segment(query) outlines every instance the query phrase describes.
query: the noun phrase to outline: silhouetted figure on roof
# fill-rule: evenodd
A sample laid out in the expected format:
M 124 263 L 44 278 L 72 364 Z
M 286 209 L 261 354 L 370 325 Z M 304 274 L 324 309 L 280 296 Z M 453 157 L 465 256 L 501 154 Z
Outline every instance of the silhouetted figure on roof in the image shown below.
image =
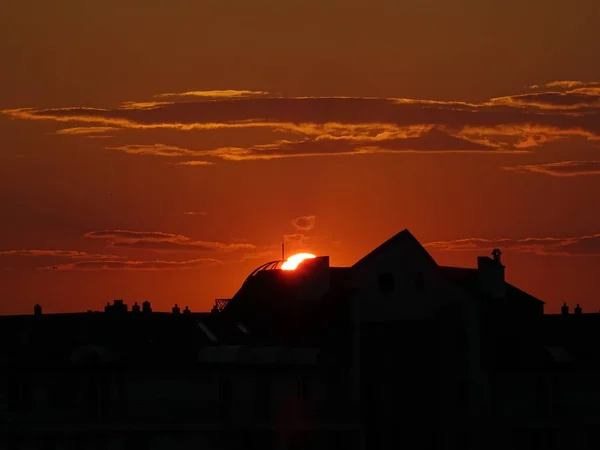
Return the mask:
M 492 256 L 494 261 L 501 264 L 501 257 L 502 253 L 500 249 L 496 248 L 492 250 Z
M 136 301 L 132 307 L 132 312 L 137 313 L 138 313 L 142 310 L 141 309 L 138 303 Z

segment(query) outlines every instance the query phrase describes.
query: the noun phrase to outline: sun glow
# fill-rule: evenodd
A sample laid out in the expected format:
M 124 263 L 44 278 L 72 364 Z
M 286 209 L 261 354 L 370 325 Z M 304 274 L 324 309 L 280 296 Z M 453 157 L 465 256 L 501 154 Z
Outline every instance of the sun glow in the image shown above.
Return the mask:
M 307 259 L 315 258 L 316 256 L 312 254 L 308 253 L 299 253 L 289 257 L 281 266 L 281 270 L 295 270 L 301 262 Z

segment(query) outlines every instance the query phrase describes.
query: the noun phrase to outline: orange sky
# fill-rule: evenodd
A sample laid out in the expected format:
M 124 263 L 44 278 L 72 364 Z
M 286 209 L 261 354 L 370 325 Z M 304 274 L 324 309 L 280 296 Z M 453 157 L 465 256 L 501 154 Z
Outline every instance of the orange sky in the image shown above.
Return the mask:
M 99 309 L 109 300 L 152 301 L 155 309 L 168 309 L 176 302 L 196 310 L 209 310 L 215 297 L 230 297 L 253 267 L 277 257 L 285 235 L 289 250 L 330 255 L 334 265 L 348 265 L 404 227 L 410 230 L 441 264 L 475 267 L 476 256 L 501 247 L 509 281 L 547 302 L 547 311 L 556 312 L 561 302 L 581 303 L 585 311 L 600 310 L 596 285 L 600 267 L 600 76 L 600 4 L 596 0 L 548 1 L 487 0 L 333 1 L 284 2 L 271 0 L 203 2 L 190 1 L 7 1 L 0 16 L 0 154 L 0 314 L 29 313 L 37 301 L 49 312 Z

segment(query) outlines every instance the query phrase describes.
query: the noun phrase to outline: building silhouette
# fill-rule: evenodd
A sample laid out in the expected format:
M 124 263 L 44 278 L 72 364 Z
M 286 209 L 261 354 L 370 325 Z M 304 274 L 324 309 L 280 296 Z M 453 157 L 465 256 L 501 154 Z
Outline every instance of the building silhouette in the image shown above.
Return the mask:
M 584 313 L 578 305 L 572 315 L 565 304 L 559 315 L 544 314 L 544 302 L 507 283 L 499 249 L 479 258 L 475 269 L 440 266 L 406 229 L 382 244 L 350 267 L 331 267 L 327 256 L 306 260 L 293 271 L 279 270 L 282 261 L 269 262 L 254 270 L 231 299 L 217 299 L 211 313 L 199 313 L 174 305 L 170 313 L 153 312 L 149 301 L 129 307 L 122 299 L 107 305 L 103 313 L 43 314 L 39 304 L 32 315 L 0 317 L 1 350 L 0 393 L 0 448 L 23 449 L 192 449 L 379 449 L 405 447 L 417 449 L 599 448 L 597 424 L 600 411 L 597 344 L 600 315 Z

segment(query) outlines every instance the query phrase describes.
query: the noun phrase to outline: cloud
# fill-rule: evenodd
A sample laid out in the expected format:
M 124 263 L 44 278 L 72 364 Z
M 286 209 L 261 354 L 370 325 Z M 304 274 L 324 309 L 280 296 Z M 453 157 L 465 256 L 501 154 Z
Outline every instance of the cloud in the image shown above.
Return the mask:
M 286 244 L 305 244 L 305 242 L 310 238 L 300 233 L 296 233 L 294 234 L 287 234 L 283 236 L 285 245 Z
M 600 85 L 600 82 L 596 82 L 592 81 L 593 82 L 575 81 L 553 81 L 555 82 L 550 82 L 543 85 L 547 88 L 562 88 L 569 89 L 587 86 L 596 86 Z
M 298 217 L 292 220 L 291 219 L 291 224 L 299 231 L 309 231 L 315 228 L 316 222 L 316 215 L 310 215 Z
M 154 101 L 148 101 L 142 102 L 129 101 L 121 103 L 121 109 L 152 109 L 161 106 L 173 104 L 173 102 L 159 101 L 160 102 Z
M 84 135 L 104 133 L 117 130 L 120 128 L 114 127 L 91 126 L 89 127 L 76 127 L 57 130 L 55 134 L 62 135 Z
M 183 156 L 205 158 L 212 158 L 233 161 L 267 160 L 296 157 L 358 155 L 385 153 L 420 152 L 427 153 L 501 153 L 518 154 L 531 153 L 526 150 L 502 150 L 493 145 L 483 142 L 479 143 L 458 137 L 451 136 L 439 130 L 428 130 L 419 136 L 402 138 L 362 137 L 340 138 L 328 135 L 296 141 L 282 140 L 268 144 L 259 144 L 247 147 L 226 147 L 204 150 L 193 150 L 159 144 L 149 145 L 131 145 L 106 148 L 121 151 L 131 154 L 176 157 Z M 176 162 L 175 165 L 208 165 L 213 164 L 205 159 Z
M 123 152 L 128 154 L 171 157 L 190 156 L 197 156 L 197 152 L 190 150 L 162 144 L 152 144 L 150 145 L 133 145 L 111 146 L 105 147 L 105 149 Z
M 154 97 L 158 98 L 181 97 L 196 97 L 219 98 L 234 98 L 269 95 L 264 91 L 240 90 L 207 90 L 205 91 L 191 91 L 179 93 L 167 93 L 159 94 Z
M 507 166 L 502 168 L 505 170 L 521 173 L 535 173 L 553 176 L 556 177 L 568 177 L 592 175 L 600 175 L 600 161 L 560 161 L 562 162 L 557 162 L 542 164 L 523 165 Z
M 94 259 L 98 260 L 113 259 L 119 259 L 119 256 L 102 254 L 91 254 L 86 252 L 73 250 L 64 250 L 30 249 L 15 249 L 11 250 L 0 250 L 0 256 L 21 256 L 44 257 L 51 257 L 75 259 Z
M 241 258 L 238 262 L 252 261 L 255 260 L 270 261 L 275 260 L 280 258 L 281 254 L 280 246 L 278 249 L 269 249 L 255 252 L 247 253 L 242 254 Z
M 256 245 L 245 243 L 232 243 L 228 244 L 217 242 L 198 241 L 182 235 L 159 232 L 143 232 L 124 230 L 105 230 L 86 233 L 84 237 L 91 239 L 101 239 L 107 242 L 112 247 L 171 252 L 189 251 L 212 252 L 229 252 L 243 250 L 252 250 L 256 248 Z
M 491 154 L 502 151 L 521 150 L 540 146 L 554 140 L 575 136 L 600 140 L 600 86 L 598 82 L 560 81 L 547 84 L 534 92 L 498 97 L 479 103 L 394 98 L 310 97 L 272 97 L 261 91 L 192 91 L 180 94 L 160 94 L 176 99 L 182 96 L 197 99 L 183 102 L 130 102 L 116 109 L 87 108 L 83 107 L 46 109 L 28 108 L 1 110 L 4 115 L 23 120 L 43 120 L 77 124 L 81 127 L 107 127 L 133 129 L 204 130 L 257 127 L 297 134 L 298 139 L 254 146 L 249 148 L 229 147 L 193 150 L 167 146 L 124 146 L 111 148 L 129 153 L 202 158 L 209 156 L 236 161 L 250 159 L 268 159 L 293 156 L 415 151 L 485 152 Z M 211 98 L 207 102 L 196 98 Z
M 214 163 L 209 161 L 197 160 L 193 160 L 189 161 L 185 161 L 176 163 L 175 165 L 186 166 L 210 166 L 216 164 Z
M 542 109 L 551 110 L 561 109 L 566 110 L 576 110 L 584 108 L 596 108 L 600 107 L 600 95 L 593 90 L 575 90 L 564 92 L 545 92 L 524 94 L 494 98 L 490 100 L 490 104 L 504 105 L 518 107 L 534 107 Z
M 214 265 L 222 264 L 221 260 L 213 259 L 195 259 L 184 261 L 135 261 L 95 260 L 78 261 L 71 263 L 43 267 L 42 270 L 74 271 L 75 270 L 144 270 L 149 271 L 194 269 Z
M 183 213 L 183 214 L 189 216 L 205 216 L 208 214 L 205 212 L 188 211 Z
M 504 249 L 522 253 L 531 253 L 539 255 L 566 256 L 600 256 L 600 234 L 594 234 L 585 236 L 560 238 L 558 237 L 539 237 L 518 239 L 506 238 L 491 239 L 483 238 L 468 238 L 450 241 L 443 241 L 431 242 L 424 245 L 428 248 L 449 251 L 490 251 L 495 248 Z

